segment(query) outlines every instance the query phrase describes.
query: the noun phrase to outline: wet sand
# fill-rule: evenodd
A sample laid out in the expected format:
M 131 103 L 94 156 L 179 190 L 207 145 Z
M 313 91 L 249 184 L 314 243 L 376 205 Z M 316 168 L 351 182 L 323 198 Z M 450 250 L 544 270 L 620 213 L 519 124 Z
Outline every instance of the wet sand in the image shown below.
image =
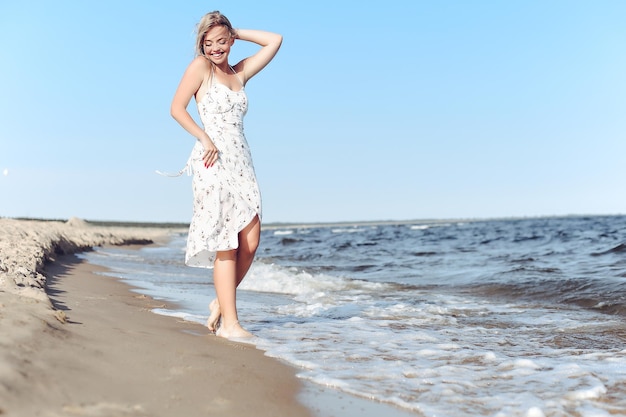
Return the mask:
M 101 268 L 82 261 L 72 253 L 105 244 L 143 244 L 168 238 L 166 229 L 93 227 L 75 219 L 73 223 L 0 220 L 0 415 L 17 416 L 152 416 L 311 416 L 311 411 L 297 400 L 301 385 L 292 367 L 267 357 L 253 346 L 235 343 L 211 335 L 203 326 L 152 313 L 151 308 L 164 307 L 163 303 L 132 291 L 131 287 L 113 278 L 97 274 Z

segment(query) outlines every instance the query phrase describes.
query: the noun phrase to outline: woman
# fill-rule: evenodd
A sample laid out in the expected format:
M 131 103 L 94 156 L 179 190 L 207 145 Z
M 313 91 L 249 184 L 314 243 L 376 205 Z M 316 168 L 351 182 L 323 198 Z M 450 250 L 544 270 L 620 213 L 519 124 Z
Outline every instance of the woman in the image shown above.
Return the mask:
M 247 97 L 244 90 L 247 81 L 264 68 L 273 58 L 279 49 L 282 41 L 282 35 L 258 30 L 234 29 L 228 19 L 217 10 L 204 16 L 197 26 L 196 56 L 184 73 L 171 104 L 171 116 L 197 140 L 187 165 L 193 172 L 194 211 L 189 231 L 185 263 L 190 266 L 213 268 L 214 282 L 217 298 L 210 303 L 210 316 L 207 323 L 208 329 L 225 338 L 243 338 L 253 336 L 239 324 L 236 303 L 236 290 L 251 266 L 260 238 L 261 200 L 249 148 L 243 132 L 243 118 L 247 110 Z M 256 43 L 261 47 L 255 54 L 242 60 L 233 66 L 229 65 L 229 53 L 236 39 Z M 192 96 L 196 102 L 203 128 L 198 125 L 186 110 Z

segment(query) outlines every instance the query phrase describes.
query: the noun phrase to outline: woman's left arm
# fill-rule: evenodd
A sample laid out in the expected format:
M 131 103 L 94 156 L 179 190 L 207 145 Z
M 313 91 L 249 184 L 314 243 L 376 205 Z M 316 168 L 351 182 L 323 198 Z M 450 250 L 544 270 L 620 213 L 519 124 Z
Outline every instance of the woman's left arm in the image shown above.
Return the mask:
M 237 34 L 236 39 L 247 41 L 260 45 L 261 49 L 253 55 L 244 59 L 234 66 L 238 73 L 240 70 L 244 76 L 244 83 L 263 69 L 274 57 L 280 48 L 282 41 L 282 35 L 275 33 L 265 31 L 246 29 L 236 29 Z

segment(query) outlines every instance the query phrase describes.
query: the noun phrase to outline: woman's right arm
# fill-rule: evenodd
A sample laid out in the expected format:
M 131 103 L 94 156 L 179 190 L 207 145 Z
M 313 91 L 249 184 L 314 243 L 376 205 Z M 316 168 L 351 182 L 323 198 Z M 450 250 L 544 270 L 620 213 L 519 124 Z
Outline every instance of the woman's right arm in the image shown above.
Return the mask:
M 205 152 L 203 155 L 204 164 L 208 167 L 213 165 L 216 161 L 218 157 L 218 150 L 213 143 L 207 134 L 195 121 L 187 111 L 187 107 L 192 97 L 196 94 L 202 83 L 207 70 L 207 62 L 205 58 L 201 57 L 197 57 L 191 63 L 186 70 L 173 97 L 170 109 L 170 113 L 175 120 L 188 132 L 199 140 L 203 145 Z

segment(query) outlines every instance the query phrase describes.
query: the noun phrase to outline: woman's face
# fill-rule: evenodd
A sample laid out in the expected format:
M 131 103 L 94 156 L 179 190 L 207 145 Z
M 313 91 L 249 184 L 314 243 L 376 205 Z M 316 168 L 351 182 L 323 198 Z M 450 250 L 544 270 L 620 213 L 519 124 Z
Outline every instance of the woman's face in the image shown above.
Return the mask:
M 215 26 L 208 31 L 205 35 L 203 49 L 204 47 L 204 53 L 210 60 L 216 64 L 219 64 L 227 61 L 231 46 L 233 45 L 234 41 L 228 29 L 224 26 Z

